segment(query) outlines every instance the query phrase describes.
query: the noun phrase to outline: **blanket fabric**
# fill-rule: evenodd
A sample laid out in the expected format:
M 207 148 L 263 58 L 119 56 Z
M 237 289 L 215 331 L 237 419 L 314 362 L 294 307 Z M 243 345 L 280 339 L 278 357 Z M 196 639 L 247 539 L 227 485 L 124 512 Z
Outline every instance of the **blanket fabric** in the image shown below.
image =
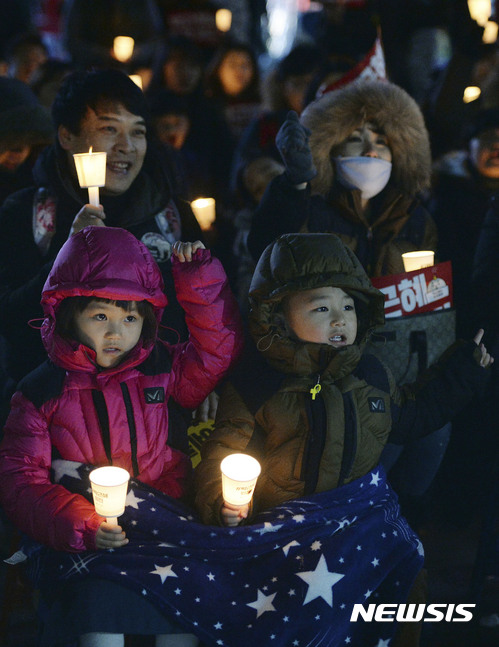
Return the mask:
M 74 553 L 58 552 L 27 541 L 25 548 L 29 573 L 36 585 L 51 585 L 88 577 L 105 578 L 141 593 L 162 612 L 198 636 L 206 647 L 253 647 L 258 644 L 285 647 L 334 647 L 347 644 L 369 647 L 389 647 L 397 624 L 350 620 L 354 604 L 404 603 L 423 562 L 422 544 L 400 514 L 397 498 L 380 467 L 353 482 L 340 488 L 285 503 L 260 515 L 249 525 L 232 528 L 203 525 L 189 508 L 134 479 L 130 480 L 125 513 L 119 520 L 130 541 L 128 545 L 117 550 Z M 53 478 L 72 491 L 92 499 L 88 475 L 93 466 L 65 461 L 55 461 Z

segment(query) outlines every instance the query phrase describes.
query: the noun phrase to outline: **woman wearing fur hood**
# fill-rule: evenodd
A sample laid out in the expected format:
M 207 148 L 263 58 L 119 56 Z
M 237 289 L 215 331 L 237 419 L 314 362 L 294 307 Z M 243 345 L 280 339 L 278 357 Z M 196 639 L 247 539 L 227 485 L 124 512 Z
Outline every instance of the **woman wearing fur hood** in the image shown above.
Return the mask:
M 248 239 L 248 248 L 256 259 L 266 246 L 282 233 L 303 231 L 336 233 L 355 253 L 370 277 L 404 272 L 401 253 L 421 249 L 435 249 L 437 241 L 436 228 L 430 216 L 419 202 L 418 195 L 430 186 L 431 158 L 429 139 L 422 114 L 415 101 L 400 87 L 385 81 L 359 81 L 325 95 L 309 105 L 299 119 L 296 113 L 289 113 L 275 140 L 286 168 L 285 172 L 271 182 L 256 212 Z

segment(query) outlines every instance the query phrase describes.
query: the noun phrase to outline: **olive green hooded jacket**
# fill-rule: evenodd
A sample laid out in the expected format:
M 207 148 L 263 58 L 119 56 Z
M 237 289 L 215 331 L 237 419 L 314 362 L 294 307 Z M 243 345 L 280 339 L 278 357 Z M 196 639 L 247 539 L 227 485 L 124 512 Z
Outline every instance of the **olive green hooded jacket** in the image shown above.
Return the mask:
M 454 349 L 440 367 L 426 375 L 422 383 L 401 388 L 397 387 L 388 369 L 371 355 L 361 353 L 369 331 L 384 323 L 384 295 L 372 286 L 357 258 L 334 234 L 285 234 L 266 248 L 257 265 L 250 288 L 249 329 L 255 345 L 248 343 L 246 356 L 224 387 L 218 407 L 215 431 L 202 448 L 202 459 L 195 471 L 196 505 L 206 523 L 218 523 L 222 503 L 220 461 L 230 453 L 243 452 L 256 455 L 262 466 L 253 501 L 253 511 L 257 512 L 303 495 L 332 489 L 364 475 L 377 464 L 387 440 L 401 444 L 411 435 L 423 435 L 439 428 L 480 388 L 483 373 L 474 356 L 475 345 L 472 341 Z M 287 335 L 281 321 L 279 305 L 283 297 L 295 291 L 316 288 L 323 286 L 340 287 L 354 297 L 358 319 L 358 336 L 353 345 L 338 349 L 326 344 L 302 342 Z M 320 391 L 314 395 L 313 390 L 319 383 Z

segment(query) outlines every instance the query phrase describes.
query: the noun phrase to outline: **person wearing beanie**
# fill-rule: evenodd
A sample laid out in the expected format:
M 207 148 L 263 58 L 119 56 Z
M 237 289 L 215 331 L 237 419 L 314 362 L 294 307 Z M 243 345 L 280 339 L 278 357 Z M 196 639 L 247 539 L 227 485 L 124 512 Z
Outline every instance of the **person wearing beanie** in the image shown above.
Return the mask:
M 388 81 L 356 81 L 326 95 L 308 105 L 300 118 L 291 112 L 275 139 L 286 170 L 271 182 L 255 214 L 248 240 L 248 248 L 256 260 L 268 243 L 283 233 L 303 231 L 336 233 L 356 254 L 370 277 L 404 272 L 401 253 L 422 249 L 436 249 L 436 227 L 430 216 L 420 203 L 419 195 L 430 186 L 431 160 L 429 139 L 421 112 L 414 100 L 401 88 Z

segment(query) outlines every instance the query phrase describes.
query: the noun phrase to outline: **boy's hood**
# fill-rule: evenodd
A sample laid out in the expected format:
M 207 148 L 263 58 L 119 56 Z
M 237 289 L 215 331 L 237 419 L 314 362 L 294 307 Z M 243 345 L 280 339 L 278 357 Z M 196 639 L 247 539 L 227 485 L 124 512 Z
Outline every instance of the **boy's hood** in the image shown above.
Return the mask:
M 66 368 L 84 370 L 86 351 L 82 346 L 77 347 L 62 339 L 55 331 L 55 322 L 59 306 L 62 300 L 68 297 L 87 296 L 116 300 L 149 301 L 153 307 L 158 323 L 167 301 L 163 289 L 163 281 L 159 268 L 146 247 L 127 231 L 119 228 L 90 226 L 70 237 L 62 247 L 55 261 L 43 288 L 41 303 L 45 316 L 42 326 L 42 339 L 50 358 L 56 363 Z M 141 354 L 141 360 L 151 351 L 151 346 Z
M 353 252 L 334 234 L 285 234 L 269 245 L 261 256 L 254 273 L 249 292 L 250 308 L 249 323 L 250 331 L 259 349 L 274 366 L 285 372 L 303 373 L 321 370 L 332 361 L 343 364 L 343 358 L 350 357 L 343 370 L 351 372 L 360 358 L 360 352 L 369 332 L 384 323 L 384 295 L 371 284 L 362 266 Z M 294 291 L 313 289 L 323 286 L 332 286 L 341 288 L 355 298 L 358 306 L 358 332 L 356 344 L 338 351 L 331 346 L 294 340 L 284 335 L 275 317 L 277 307 L 285 296 Z

